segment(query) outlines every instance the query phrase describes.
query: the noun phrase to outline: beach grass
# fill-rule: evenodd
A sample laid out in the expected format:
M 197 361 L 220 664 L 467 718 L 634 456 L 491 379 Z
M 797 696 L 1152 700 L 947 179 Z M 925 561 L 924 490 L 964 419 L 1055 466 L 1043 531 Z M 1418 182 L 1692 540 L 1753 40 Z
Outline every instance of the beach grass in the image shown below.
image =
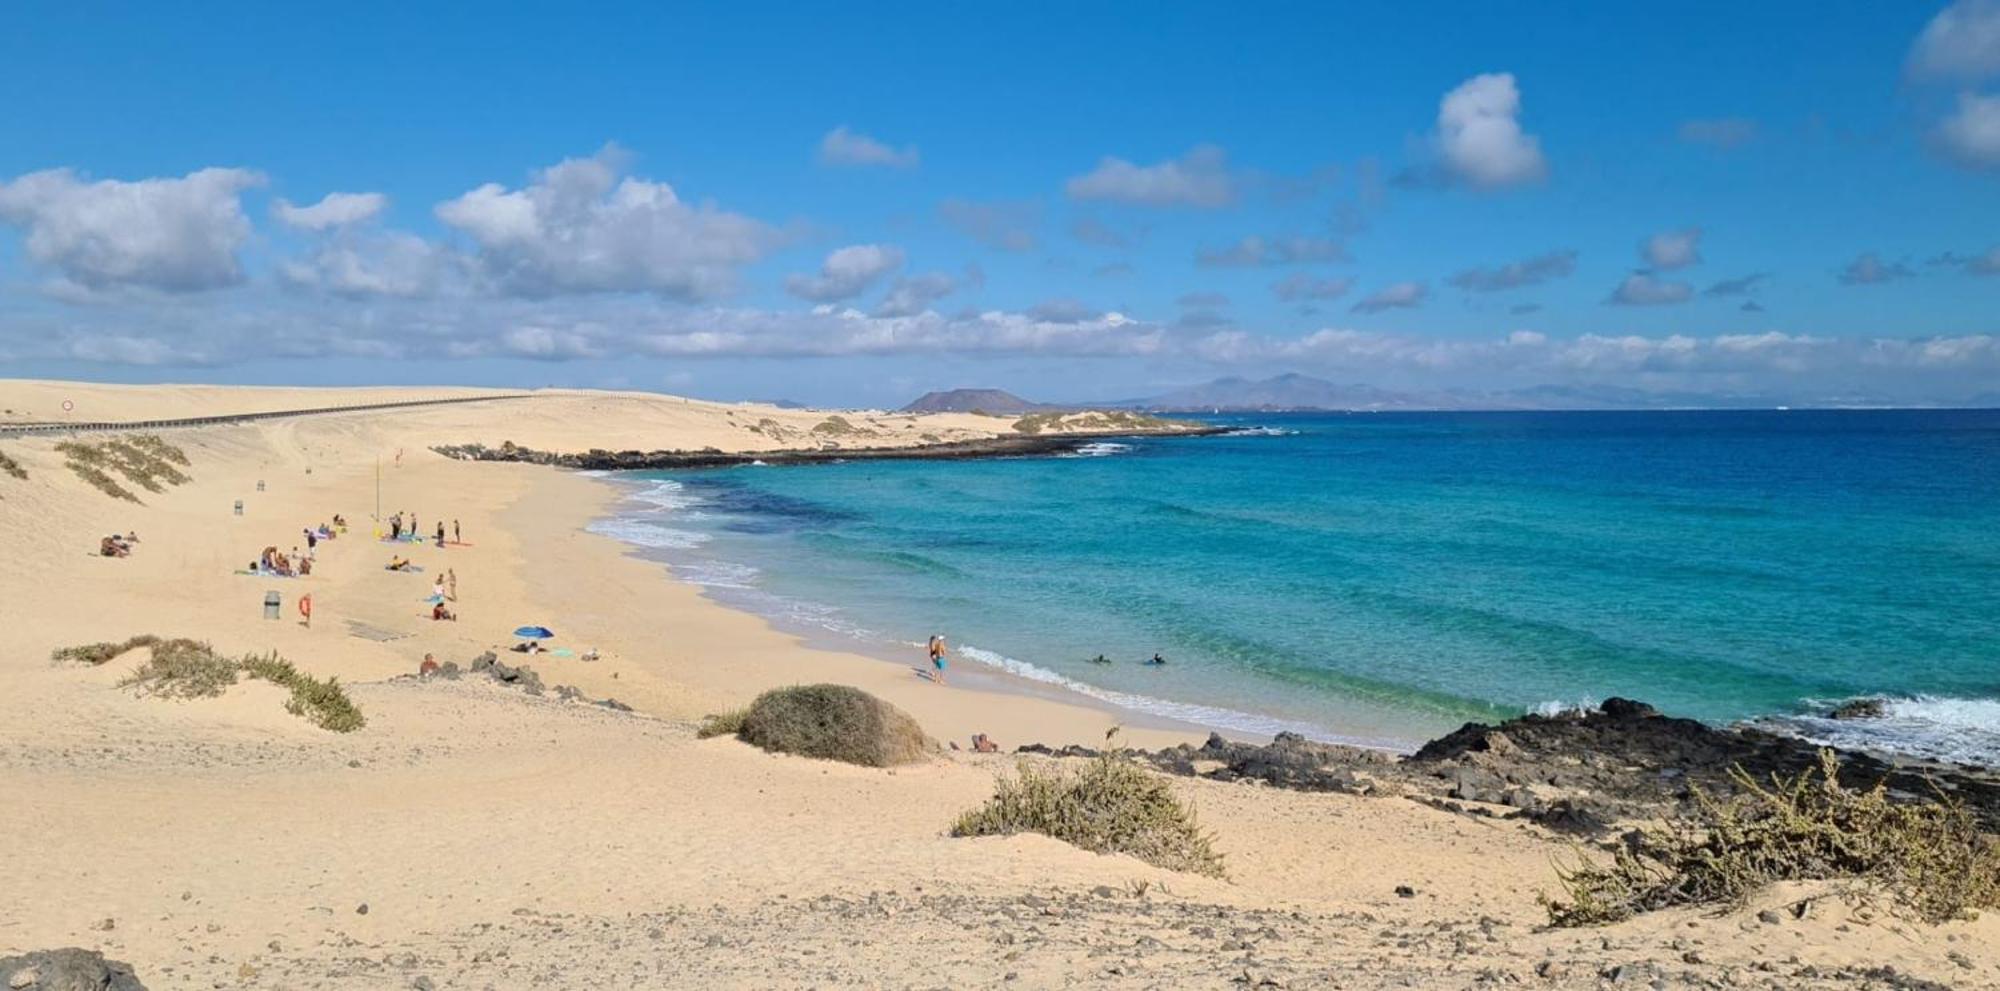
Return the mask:
M 151 493 L 163 493 L 167 487 L 185 484 L 192 479 L 179 469 L 189 465 L 189 460 L 183 451 L 154 435 L 128 435 L 97 442 L 65 441 L 56 445 L 56 449 L 65 455 L 65 465 L 82 480 L 112 497 L 136 503 L 141 502 L 136 494 L 111 476 L 114 471 L 127 482 Z
M 2000 840 L 1981 834 L 1965 805 L 1941 793 L 1929 802 L 1893 802 L 1882 782 L 1862 791 L 1840 785 L 1838 757 L 1824 749 L 1818 770 L 1761 784 L 1739 768 L 1732 772 L 1741 794 L 1722 802 L 1696 789 L 1692 809 L 1645 833 L 1643 843 L 1617 851 L 1609 864 L 1588 860 L 1558 871 L 1566 899 L 1542 898 L 1552 925 L 1581 926 L 1623 921 L 1639 913 L 1683 905 L 1738 903 L 1765 886 L 1778 881 L 1859 880 L 1886 894 L 1896 907 L 1932 924 L 1972 916 L 1979 909 L 2000 908 Z
M 1002 777 L 989 802 L 960 816 L 951 829 L 951 835 L 963 837 L 1040 833 L 1097 853 L 1128 854 L 1161 868 L 1219 878 L 1226 876 L 1223 856 L 1213 848 L 1212 836 L 1200 827 L 1194 809 L 1179 798 L 1166 778 L 1143 769 L 1115 749 L 1108 750 L 1078 769 L 1039 769 L 1024 762 L 1013 777 Z
M 321 680 L 303 672 L 275 653 L 231 658 L 218 654 L 210 644 L 186 638 L 167 639 L 146 633 L 121 642 L 102 642 L 58 649 L 52 653 L 52 659 L 99 666 L 134 649 L 149 648 L 149 659 L 119 681 L 121 687 L 133 687 L 146 696 L 186 699 L 218 697 L 243 677 L 266 681 L 288 690 L 287 711 L 329 731 L 345 733 L 365 727 L 366 719 L 336 679 Z
M 745 707 L 728 710 L 705 717 L 697 731 L 697 737 L 703 739 L 719 736 L 740 734 L 749 710 Z
M 28 479 L 28 473 L 16 460 L 4 452 L 0 450 L 0 472 L 17 479 Z

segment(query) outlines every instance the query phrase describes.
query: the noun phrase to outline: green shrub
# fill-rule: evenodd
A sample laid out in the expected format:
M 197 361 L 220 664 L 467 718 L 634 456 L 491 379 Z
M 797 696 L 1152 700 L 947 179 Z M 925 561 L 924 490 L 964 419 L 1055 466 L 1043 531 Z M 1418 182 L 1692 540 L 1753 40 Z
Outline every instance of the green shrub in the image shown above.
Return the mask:
M 738 708 L 707 716 L 697 730 L 697 737 L 704 739 L 725 735 L 736 735 L 741 733 L 748 712 L 748 708 Z
M 1776 881 L 1850 879 L 1865 881 L 1887 894 L 1895 905 L 1930 923 L 1968 917 L 1977 909 L 2000 907 L 2000 843 L 1981 833 L 1965 805 L 1941 793 L 1930 802 L 1892 802 L 1883 783 L 1861 792 L 1839 784 L 1837 756 L 1826 749 L 1817 772 L 1761 785 L 1739 768 L 1732 772 L 1741 794 L 1725 803 L 1697 789 L 1693 808 L 1648 833 L 1637 849 L 1620 849 L 1608 865 L 1587 861 L 1557 871 L 1568 900 L 1541 898 L 1554 926 L 1578 926 L 1620 921 L 1638 913 L 1676 906 L 1740 901 L 1763 886 Z
M 97 643 L 55 650 L 53 659 L 100 665 L 136 647 L 151 647 L 150 659 L 119 682 L 121 686 L 137 688 L 142 694 L 172 698 L 216 697 L 238 682 L 239 676 L 270 682 L 290 691 L 285 710 L 332 732 L 350 732 L 364 727 L 367 721 L 335 678 L 322 681 L 301 671 L 275 653 L 232 659 L 218 656 L 210 645 L 188 639 L 167 640 L 151 635 L 139 635 L 120 643 Z
M 909 714 L 859 689 L 843 685 L 821 684 L 774 689 L 758 696 L 744 713 L 737 734 L 743 740 L 766 750 L 884 768 L 925 759 L 937 748 Z
M 28 479 L 28 473 L 17 461 L 3 451 L 0 451 L 0 471 L 17 479 Z
M 1115 750 L 1108 750 L 1079 769 L 1041 768 L 1022 762 L 1015 777 L 1000 779 L 994 796 L 984 805 L 961 815 L 950 831 L 955 836 L 1011 835 L 1024 832 L 1041 833 L 1093 852 L 1128 854 L 1158 867 L 1220 878 L 1225 876 L 1223 857 L 1212 847 L 1212 837 L 1201 829 L 1192 808 L 1181 801 L 1166 778 L 1143 769 Z
M 102 642 L 55 649 L 51 655 L 52 661 L 81 663 L 93 666 L 100 666 L 125 653 L 143 647 L 151 647 L 161 642 L 161 638 L 149 634 L 133 636 L 122 643 Z
M 843 416 L 837 415 L 831 415 L 811 428 L 812 433 L 833 436 L 852 436 L 864 434 L 868 432 L 857 427 Z
M 149 660 L 120 681 L 121 686 L 137 688 L 141 694 L 172 698 L 197 698 L 218 696 L 237 682 L 241 666 L 237 661 L 216 655 L 208 644 L 186 639 L 175 639 L 153 643 Z
M 94 444 L 77 441 L 64 441 L 55 448 L 66 456 L 66 465 L 81 479 L 109 495 L 136 503 L 140 500 L 129 490 L 112 478 L 109 471 L 115 471 L 131 483 L 152 493 L 164 492 L 166 486 L 177 486 L 189 482 L 191 478 L 175 466 L 187 466 L 189 462 L 184 452 L 153 435 L 133 435 L 98 442 Z

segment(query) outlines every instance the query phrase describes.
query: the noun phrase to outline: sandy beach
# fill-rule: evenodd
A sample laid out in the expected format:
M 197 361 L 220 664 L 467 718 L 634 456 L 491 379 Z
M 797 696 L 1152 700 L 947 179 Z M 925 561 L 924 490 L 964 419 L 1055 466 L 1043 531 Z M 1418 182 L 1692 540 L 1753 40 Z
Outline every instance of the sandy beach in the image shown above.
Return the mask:
M 1228 860 L 1227 881 L 1190 876 L 1040 838 L 951 839 L 951 818 L 983 800 L 1016 757 L 958 751 L 886 771 L 766 754 L 730 738 L 696 739 L 697 722 L 773 687 L 818 681 L 857 686 L 908 711 L 939 741 L 1099 745 L 1120 713 L 970 672 L 939 687 L 904 663 L 816 647 L 713 601 L 613 540 L 583 529 L 625 494 L 611 481 L 541 465 L 447 459 L 431 447 L 474 443 L 558 452 L 912 446 L 1006 436 L 1012 420 L 962 414 L 833 414 L 639 394 L 549 390 L 518 398 L 273 419 L 162 432 L 187 455 L 189 483 L 123 502 L 95 490 L 65 467 L 57 435 L 0 440 L 28 477 L 0 476 L 0 602 L 9 625 L 0 665 L 12 716 L 0 724 L 0 820 L 12 845 L 0 872 L 0 952 L 80 945 L 133 964 L 148 988 L 1063 987 L 2000 987 L 2000 920 L 1923 925 L 1840 899 L 1828 885 L 1786 885 L 1732 911 L 1667 910 L 1596 930 L 1549 930 L 1536 895 L 1559 893 L 1553 862 L 1574 856 L 1574 841 L 1523 821 L 1460 814 L 1392 794 L 1305 793 L 1246 783 L 1177 779 Z M 51 663 L 55 648 L 146 634 L 204 639 L 229 655 L 272 652 L 349 688 L 368 725 L 354 734 L 330 734 L 286 712 L 279 688 L 246 681 L 215 700 L 148 699 L 118 685 L 140 653 L 97 667 Z M 0 423 L 205 416 L 492 395 L 471 389 L 260 389 L 0 381 Z M 550 625 L 571 656 L 501 654 L 584 697 L 534 696 L 484 679 L 415 679 L 425 655 L 464 665 L 529 622 Z M 267 546 L 304 547 L 301 531 L 341 515 L 349 529 L 317 547 L 312 575 L 288 580 L 239 574 Z M 424 535 L 442 520 L 464 540 L 446 547 L 377 541 L 379 512 L 414 514 Z M 1123 742 L 1149 748 L 1204 741 L 1205 727 L 1126 725 Z M 447 570 L 456 577 L 455 621 L 432 621 L 427 596 Z M 99 556 L 102 535 L 137 533 L 130 557 Z M 406 555 L 422 574 L 384 570 L 392 555 Z M 283 599 L 276 621 L 262 614 L 270 591 Z

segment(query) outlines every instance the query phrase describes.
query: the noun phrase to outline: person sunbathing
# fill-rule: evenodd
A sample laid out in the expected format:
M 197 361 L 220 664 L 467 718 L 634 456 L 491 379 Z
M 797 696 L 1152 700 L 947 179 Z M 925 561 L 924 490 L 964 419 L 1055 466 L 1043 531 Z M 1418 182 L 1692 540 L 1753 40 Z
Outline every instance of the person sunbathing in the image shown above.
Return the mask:
M 410 562 L 406 559 L 396 556 L 386 566 L 386 570 L 399 571 L 406 571 L 410 566 Z
M 457 617 L 454 613 L 447 609 L 443 602 L 434 604 L 431 617 L 435 621 L 440 621 L 445 620 L 452 621 L 456 621 Z
M 129 549 L 120 544 L 117 538 L 113 536 L 106 536 L 100 540 L 100 555 L 106 557 L 126 557 L 129 553 Z

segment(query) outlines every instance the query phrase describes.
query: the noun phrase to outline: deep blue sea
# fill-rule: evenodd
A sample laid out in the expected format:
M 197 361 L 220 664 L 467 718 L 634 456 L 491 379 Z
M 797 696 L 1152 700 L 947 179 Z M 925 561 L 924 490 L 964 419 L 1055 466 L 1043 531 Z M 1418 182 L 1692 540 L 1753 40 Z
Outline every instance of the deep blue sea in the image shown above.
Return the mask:
M 1252 415 L 1214 417 L 1231 435 L 1096 444 L 1083 456 L 942 462 L 875 462 L 630 474 L 635 499 L 593 528 L 646 548 L 721 600 L 919 662 L 925 636 L 942 632 L 967 661 L 992 665 L 1142 712 L 1257 733 L 1293 728 L 1319 738 L 1404 747 L 1462 723 L 1627 696 L 1712 722 L 1758 719 L 1816 739 L 2000 765 L 2000 411 L 1771 411 Z M 1885 721 L 1841 723 L 1812 717 L 1834 701 L 1873 694 L 1895 698 Z

